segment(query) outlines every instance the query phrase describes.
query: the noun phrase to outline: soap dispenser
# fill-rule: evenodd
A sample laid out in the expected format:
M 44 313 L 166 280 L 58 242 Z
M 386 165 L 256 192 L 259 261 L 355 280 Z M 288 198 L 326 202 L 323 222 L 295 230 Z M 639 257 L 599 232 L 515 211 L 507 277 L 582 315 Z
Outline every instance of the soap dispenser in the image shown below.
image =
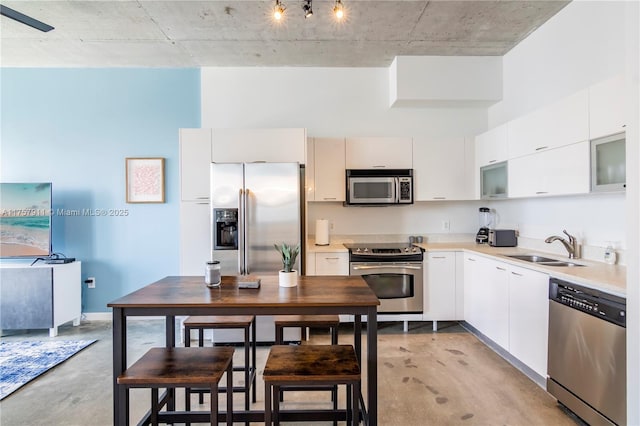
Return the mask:
M 612 243 L 608 242 L 606 247 L 605 250 L 604 255 L 604 259 L 605 263 L 612 265 L 614 265 L 615 264 L 617 260 L 617 256 Z

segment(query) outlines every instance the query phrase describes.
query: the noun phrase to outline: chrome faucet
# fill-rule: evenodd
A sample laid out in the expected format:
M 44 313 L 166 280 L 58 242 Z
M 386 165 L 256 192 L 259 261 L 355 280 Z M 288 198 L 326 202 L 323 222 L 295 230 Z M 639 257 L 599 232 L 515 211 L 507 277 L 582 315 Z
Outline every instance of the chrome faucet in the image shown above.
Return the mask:
M 555 241 L 559 241 L 563 244 L 566 249 L 568 253 L 568 257 L 572 259 L 579 258 L 579 248 L 578 243 L 575 237 L 571 235 L 565 230 L 562 231 L 568 237 L 568 241 L 562 237 L 558 236 L 551 236 L 545 239 L 545 243 L 551 243 Z

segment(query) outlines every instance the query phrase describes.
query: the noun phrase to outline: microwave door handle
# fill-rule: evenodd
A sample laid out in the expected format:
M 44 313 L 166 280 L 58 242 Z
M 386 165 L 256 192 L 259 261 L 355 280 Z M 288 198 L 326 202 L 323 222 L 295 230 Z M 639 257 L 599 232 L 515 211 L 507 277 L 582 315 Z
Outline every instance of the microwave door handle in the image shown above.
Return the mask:
M 400 179 L 397 177 L 394 178 L 395 184 L 395 193 L 393 198 L 395 203 L 399 203 L 400 201 Z

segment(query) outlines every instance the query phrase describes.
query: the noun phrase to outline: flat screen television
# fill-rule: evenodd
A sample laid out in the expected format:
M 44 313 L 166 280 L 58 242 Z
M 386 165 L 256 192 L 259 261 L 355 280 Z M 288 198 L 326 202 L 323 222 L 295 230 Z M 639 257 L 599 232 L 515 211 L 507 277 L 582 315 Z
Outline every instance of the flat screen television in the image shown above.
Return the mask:
M 0 258 L 30 258 L 51 256 L 52 200 L 52 183 L 0 183 Z

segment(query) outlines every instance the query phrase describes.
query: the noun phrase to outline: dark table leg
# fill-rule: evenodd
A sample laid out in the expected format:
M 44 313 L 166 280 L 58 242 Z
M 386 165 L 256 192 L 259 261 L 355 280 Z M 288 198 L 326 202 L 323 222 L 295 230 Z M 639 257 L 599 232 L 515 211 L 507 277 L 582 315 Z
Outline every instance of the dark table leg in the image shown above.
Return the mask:
M 369 308 L 367 319 L 367 386 L 368 400 L 367 405 L 369 421 L 368 426 L 377 426 L 377 361 L 377 307 Z
M 113 308 L 113 379 L 114 411 L 113 413 L 114 425 L 121 426 L 128 425 L 129 417 L 129 390 L 124 387 L 117 384 L 117 378 L 126 368 L 127 363 L 126 354 L 126 334 L 127 330 L 126 323 L 126 317 L 122 308 Z
M 175 347 L 175 316 L 166 316 L 165 325 L 166 347 Z M 176 399 L 175 388 L 167 388 L 168 399 L 167 408 L 170 411 L 175 411 L 175 405 Z

